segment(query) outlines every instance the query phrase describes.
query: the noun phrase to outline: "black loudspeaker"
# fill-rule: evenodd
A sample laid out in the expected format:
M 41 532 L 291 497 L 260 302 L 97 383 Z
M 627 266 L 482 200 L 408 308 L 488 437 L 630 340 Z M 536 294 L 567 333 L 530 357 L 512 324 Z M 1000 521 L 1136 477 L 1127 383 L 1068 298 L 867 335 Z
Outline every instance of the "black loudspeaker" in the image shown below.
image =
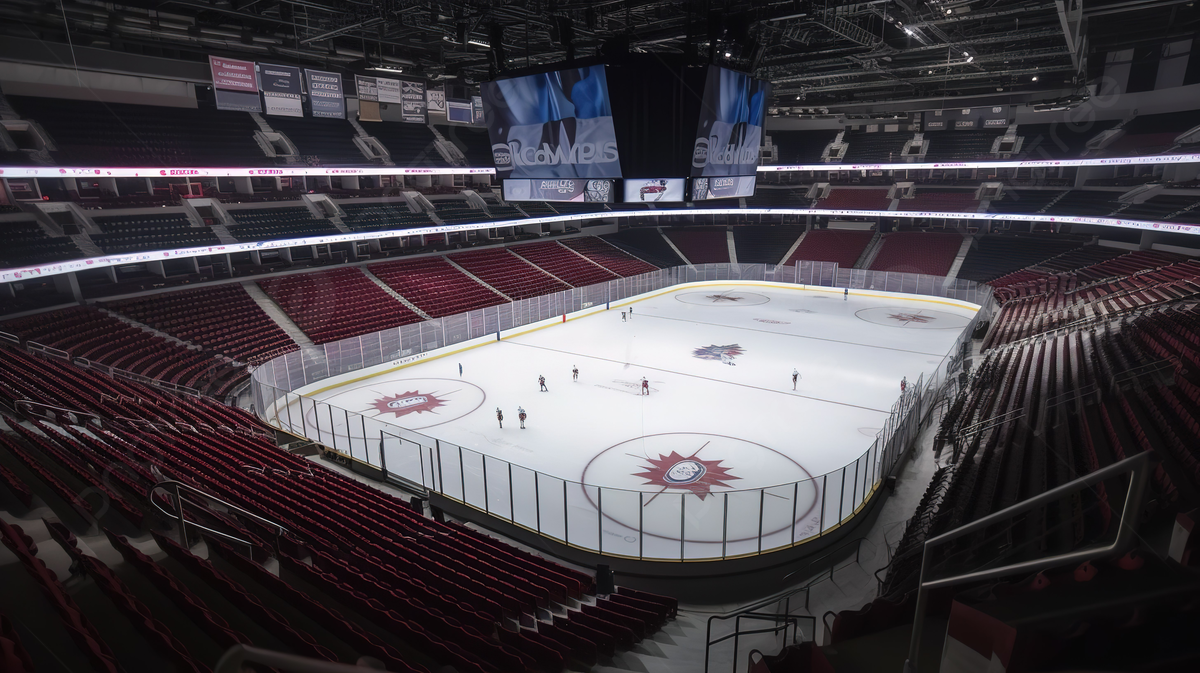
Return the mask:
M 506 68 L 507 57 L 503 42 L 504 38 L 504 31 L 502 26 L 498 23 L 492 23 L 489 27 L 489 41 L 496 69 L 503 72 Z
M 431 512 L 433 519 L 439 523 L 445 523 L 445 517 L 444 512 L 439 508 L 431 505 Z
M 466 48 L 469 37 L 469 24 L 465 22 L 461 22 L 457 24 L 457 35 L 459 44 Z
M 609 595 L 615 593 L 615 588 L 613 572 L 608 564 L 598 564 L 596 568 L 596 580 L 597 594 L 602 595 Z

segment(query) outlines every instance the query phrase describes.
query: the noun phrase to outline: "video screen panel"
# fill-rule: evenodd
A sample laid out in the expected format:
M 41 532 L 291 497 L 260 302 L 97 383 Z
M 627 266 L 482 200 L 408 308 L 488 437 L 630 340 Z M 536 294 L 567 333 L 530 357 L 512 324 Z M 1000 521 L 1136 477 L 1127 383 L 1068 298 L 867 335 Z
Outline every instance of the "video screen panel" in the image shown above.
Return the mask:
M 748 197 L 754 194 L 756 183 L 756 176 L 729 176 L 731 177 L 692 178 L 692 201 L 699 201 L 715 199 L 736 198 Z
M 622 176 L 604 65 L 585 67 L 488 82 L 481 86 L 485 120 L 488 130 L 497 174 L 502 178 L 617 178 Z
M 597 202 L 607 203 L 614 200 L 614 184 L 612 180 L 604 179 L 507 179 L 503 181 L 503 193 L 505 201 Z
M 630 203 L 651 202 L 679 202 L 684 201 L 685 193 L 685 178 L 667 178 L 665 179 L 625 179 L 624 184 L 624 202 Z
M 770 98 L 771 86 L 769 82 L 755 79 L 749 75 L 710 65 L 708 70 L 696 137 L 693 147 L 691 176 L 695 177 L 706 176 L 754 175 L 759 161 L 759 148 L 762 142 L 765 111 Z

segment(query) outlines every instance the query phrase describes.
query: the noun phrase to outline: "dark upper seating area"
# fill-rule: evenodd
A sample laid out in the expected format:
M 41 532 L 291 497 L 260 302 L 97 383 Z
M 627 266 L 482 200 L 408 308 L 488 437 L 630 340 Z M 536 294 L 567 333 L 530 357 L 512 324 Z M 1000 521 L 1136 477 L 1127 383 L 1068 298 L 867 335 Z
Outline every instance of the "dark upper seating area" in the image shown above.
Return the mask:
M 1030 236 L 988 235 L 975 238 L 956 277 L 979 282 L 987 282 L 1026 267 L 1032 266 L 1050 258 L 1083 245 L 1086 239 L 1060 235 L 1052 236 Z
M 902 153 L 905 143 L 913 138 L 913 134 L 908 132 L 876 132 L 853 131 L 846 133 L 843 137 L 848 147 L 840 163 L 898 163 L 902 161 Z
M 240 241 L 272 240 L 338 234 L 338 230 L 328 219 L 315 217 L 307 207 L 287 207 L 281 208 L 231 210 L 229 212 L 239 224 L 228 226 L 229 232 Z
M 736 226 L 732 228 L 738 262 L 743 263 L 778 264 L 803 232 L 803 228 L 795 226 Z
M 1174 139 L 1183 132 L 1200 125 L 1200 111 L 1191 110 L 1179 112 L 1139 115 L 1122 126 L 1123 136 L 1098 152 L 1095 156 L 1143 156 L 1163 153 L 1175 146 Z
M 69 237 L 50 237 L 33 218 L 18 220 L 0 221 L 0 239 L 4 240 L 0 248 L 0 268 L 9 268 L 83 257 L 82 252 L 77 248 Z
M 433 222 L 425 212 L 413 213 L 405 201 L 400 200 L 395 202 L 364 204 L 343 201 L 338 204 L 346 213 L 342 218 L 342 222 L 353 231 L 373 231 L 414 228 L 432 226 Z
M 1023 139 L 1019 154 L 1014 155 L 1014 159 L 1025 160 L 1034 160 L 1060 158 L 1078 158 L 1085 149 L 1088 141 L 1100 132 L 1116 125 L 1116 119 L 1084 124 L 1049 123 L 1033 124 L 1019 124 L 1016 134 Z
M 358 134 L 348 120 L 301 117 L 288 117 L 272 116 L 267 118 L 270 126 L 290 139 L 306 162 L 315 165 L 361 165 L 371 163 L 352 140 Z
M 716 263 L 722 263 L 729 262 L 728 238 L 726 229 L 722 227 L 700 227 L 696 228 L 675 228 L 663 231 L 671 241 L 687 259 L 691 264 Z
M 819 200 L 814 203 L 813 207 L 819 209 L 840 210 L 844 209 L 885 211 L 890 209 L 892 199 L 888 197 L 889 189 L 873 189 L 833 188 L 827 197 Z
M 875 232 L 868 230 L 826 229 L 810 229 L 786 263 L 793 263 L 799 260 L 833 262 L 844 268 L 853 268 L 855 264 L 874 236 Z
M 925 162 L 988 160 L 996 158 L 991 154 L 992 147 L 996 138 L 1003 135 L 1003 131 L 965 131 L 952 130 L 946 131 L 925 133 L 924 138 L 929 142 L 924 159 Z
M 897 210 L 904 211 L 947 212 L 977 212 L 980 202 L 976 200 L 974 190 L 969 190 L 918 186 L 913 199 L 899 199 Z
M 438 127 L 439 132 L 463 152 L 468 167 L 492 167 L 494 164 L 488 132 L 486 128 L 455 125 Z
M 526 214 L 512 205 L 501 205 L 489 203 L 488 210 L 491 219 L 498 220 L 513 220 L 526 218 Z
M 1134 204 L 1120 210 L 1116 216 L 1122 218 L 1161 221 L 1173 221 L 1172 214 L 1200 202 L 1200 196 L 1176 195 L 1169 195 L 1159 194 L 1139 204 Z
M 1044 208 L 1053 200 L 1061 194 L 1064 190 L 1023 190 L 1005 189 L 1002 193 L 1000 199 L 992 199 L 989 204 L 989 212 L 1021 214 L 1036 214 Z
M 882 247 L 871 264 L 870 269 L 880 271 L 893 271 L 941 276 L 946 276 L 963 242 L 963 236 L 957 233 L 923 232 L 894 232 L 883 235 Z
M 258 166 L 271 164 L 254 140 L 254 132 L 259 130 L 250 114 L 206 108 L 193 109 L 18 96 L 7 96 L 8 102 L 25 118 L 39 122 L 52 138 L 58 150 L 58 164 L 78 166 Z
M 815 164 L 820 163 L 822 154 L 826 146 L 836 138 L 838 131 L 834 130 L 772 130 L 767 133 L 778 148 L 778 164 L 784 165 L 807 164 Z
M 389 151 L 391 160 L 398 166 L 407 167 L 443 167 L 448 165 L 438 152 L 435 146 L 436 138 L 428 126 L 422 124 L 389 122 L 359 122 L 368 134 L 378 139 Z
M 746 206 L 750 208 L 806 208 L 811 206 L 812 202 L 805 197 L 808 187 L 792 188 L 767 188 L 760 185 L 753 196 L 746 197 Z
M 633 228 L 622 230 L 615 234 L 603 234 L 600 238 L 618 248 L 661 268 L 666 268 L 683 264 L 680 258 L 655 228 Z
M 452 200 L 444 200 L 432 201 L 437 216 L 445 222 L 451 224 L 481 222 L 488 220 L 487 212 L 473 207 L 464 200 L 454 199 Z
M 533 201 L 527 202 L 515 202 L 509 205 L 514 205 L 531 217 L 550 217 L 556 215 L 557 211 L 553 210 L 550 205 L 544 202 Z
M 218 244 L 219 238 L 207 227 L 192 227 L 185 213 L 164 214 L 108 216 L 94 216 L 93 220 L 105 233 L 91 235 L 91 239 L 107 253 L 122 253 L 134 251 L 196 247 Z
M 1117 209 L 1121 204 L 1116 200 L 1119 194 L 1115 192 L 1098 192 L 1082 190 L 1072 190 L 1052 205 L 1045 208 L 1044 213 L 1055 215 L 1105 216 Z

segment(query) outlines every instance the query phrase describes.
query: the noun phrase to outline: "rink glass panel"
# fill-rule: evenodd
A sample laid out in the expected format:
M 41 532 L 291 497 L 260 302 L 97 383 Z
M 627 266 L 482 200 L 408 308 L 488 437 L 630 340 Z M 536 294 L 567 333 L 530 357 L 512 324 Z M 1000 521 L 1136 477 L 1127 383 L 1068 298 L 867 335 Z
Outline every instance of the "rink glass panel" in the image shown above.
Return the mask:
M 658 560 L 715 559 L 757 554 L 798 544 L 821 536 L 848 520 L 871 497 L 914 438 L 947 376 L 960 365 L 963 344 L 970 338 L 977 322 L 990 316 L 994 307 L 991 288 L 961 279 L 839 268 L 836 263 L 799 261 L 792 265 L 710 264 L 670 268 L 345 339 L 292 352 L 265 363 L 254 370 L 252 392 L 256 413 L 265 421 L 292 434 L 304 436 L 384 471 L 388 478 L 429 489 L 550 538 L 607 555 Z M 931 375 L 914 381 L 897 401 L 869 449 L 849 464 L 808 480 L 756 489 L 714 492 L 702 500 L 694 494 L 665 491 L 660 494 L 582 484 L 549 475 L 294 393 L 298 389 L 325 379 L 573 313 L 687 282 L 742 280 L 908 293 L 965 300 L 981 306 Z

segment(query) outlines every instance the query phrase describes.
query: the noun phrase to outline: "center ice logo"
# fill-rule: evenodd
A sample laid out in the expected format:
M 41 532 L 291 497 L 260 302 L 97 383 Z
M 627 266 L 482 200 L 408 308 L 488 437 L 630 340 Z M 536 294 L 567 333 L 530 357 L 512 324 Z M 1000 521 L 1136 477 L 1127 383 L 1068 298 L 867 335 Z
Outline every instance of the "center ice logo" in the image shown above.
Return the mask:
M 936 320 L 936 318 L 929 316 L 925 316 L 915 313 L 897 313 L 887 316 L 891 319 L 906 323 L 916 323 L 921 324 L 930 322 Z
M 739 344 L 731 344 L 729 345 L 712 345 L 705 347 L 701 347 L 693 349 L 693 357 L 699 359 L 725 362 L 724 361 L 731 360 L 745 352 Z
M 373 402 L 372 406 L 381 414 L 391 413 L 398 418 L 414 413 L 433 413 L 435 409 L 446 404 L 444 400 L 432 394 L 424 394 L 417 391 L 410 391 L 394 396 L 386 396 Z
M 659 454 L 658 458 L 645 458 L 652 465 L 632 476 L 646 478 L 646 485 L 656 485 L 665 488 L 674 488 L 688 490 L 703 500 L 710 494 L 713 486 L 729 486 L 728 482 L 741 478 L 729 474 L 730 468 L 721 466 L 721 460 L 706 461 L 693 456 L 685 457 L 673 451 L 668 455 Z

